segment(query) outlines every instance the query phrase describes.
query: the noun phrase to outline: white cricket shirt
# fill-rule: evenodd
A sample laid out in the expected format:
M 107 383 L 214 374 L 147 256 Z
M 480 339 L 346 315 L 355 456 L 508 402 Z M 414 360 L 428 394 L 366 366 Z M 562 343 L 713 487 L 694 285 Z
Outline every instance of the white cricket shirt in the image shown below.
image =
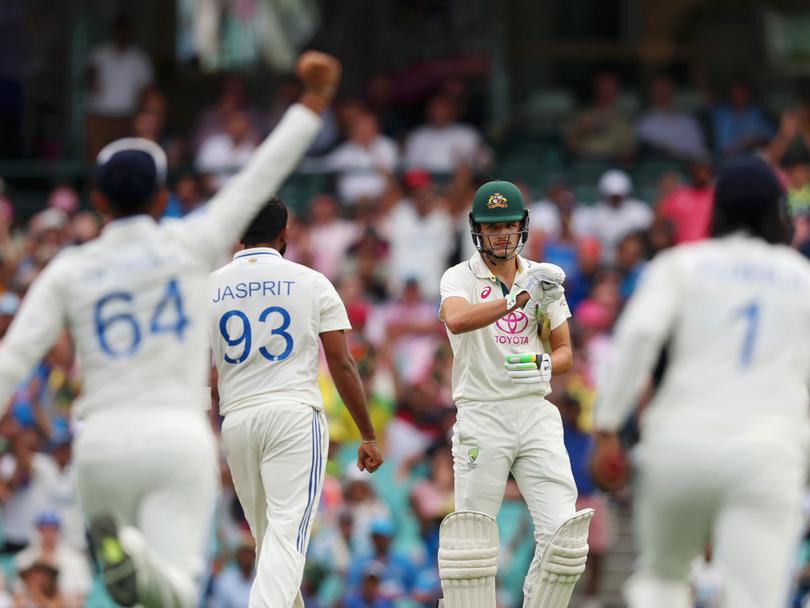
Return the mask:
M 544 353 L 544 347 L 539 333 L 548 318 L 549 329 L 556 329 L 571 316 L 563 296 L 543 314 L 532 302 L 523 309 L 518 308 L 487 327 L 455 335 L 447 330 L 454 356 L 452 379 L 454 401 L 458 407 L 471 403 L 487 403 L 536 397 L 540 399 L 551 392 L 549 384 L 517 384 L 510 380 L 504 368 L 505 355 L 520 352 Z M 449 297 L 461 297 L 472 304 L 505 299 L 504 286 L 490 271 L 477 251 L 470 259 L 448 269 L 443 275 L 440 288 L 442 303 Z M 518 256 L 518 272 L 523 272 L 535 263 Z M 439 318 L 444 320 L 441 309 Z
M 291 108 L 242 173 L 229 182 L 202 211 L 181 220 L 169 220 L 159 224 L 146 215 L 117 220 L 107 225 L 98 239 L 60 253 L 34 281 L 0 347 L 0 410 L 5 408 L 14 389 L 56 340 L 63 328 L 69 329 L 81 364 L 82 390 L 73 413 L 81 419 L 96 411 L 115 408 L 198 408 L 209 371 L 206 344 L 206 291 L 208 275 L 293 168 L 316 135 L 320 125 L 320 117 L 299 104 Z
M 669 341 L 668 364 L 660 386 L 645 413 L 643 425 L 646 432 L 707 429 L 731 436 L 740 428 L 755 429 L 780 437 L 771 424 L 804 432 L 808 425 L 808 389 L 810 374 L 810 264 L 797 252 L 785 246 L 770 245 L 761 240 L 739 234 L 682 246 L 660 253 L 647 267 L 617 326 L 614 361 L 599 394 L 595 414 L 596 427 L 607 431 L 620 428 L 636 404 L 663 345 Z
M 225 415 L 239 408 L 281 401 L 293 401 L 320 408 L 324 405 L 317 381 L 319 355 L 319 333 L 351 329 L 345 308 L 334 287 L 325 276 L 307 267 L 284 259 L 276 250 L 269 248 L 251 248 L 237 253 L 232 262 L 212 274 L 209 286 L 209 338 L 217 370 L 221 414 Z

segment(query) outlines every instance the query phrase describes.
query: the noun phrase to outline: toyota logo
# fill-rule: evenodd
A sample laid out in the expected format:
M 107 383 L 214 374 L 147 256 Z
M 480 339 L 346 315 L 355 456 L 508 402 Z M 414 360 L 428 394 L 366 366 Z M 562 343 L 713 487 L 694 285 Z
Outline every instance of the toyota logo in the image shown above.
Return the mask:
M 522 333 L 527 328 L 529 321 L 526 314 L 519 310 L 516 310 L 511 312 L 497 321 L 496 322 L 496 326 L 502 331 L 509 334 L 515 334 Z

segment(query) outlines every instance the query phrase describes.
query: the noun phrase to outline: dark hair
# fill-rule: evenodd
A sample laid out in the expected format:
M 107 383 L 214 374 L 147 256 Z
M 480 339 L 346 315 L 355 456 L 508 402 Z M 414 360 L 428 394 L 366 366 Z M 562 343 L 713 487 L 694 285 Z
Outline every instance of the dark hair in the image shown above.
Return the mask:
M 148 212 L 155 197 L 161 187 L 159 174 L 153 158 L 146 151 L 134 149 L 126 149 L 116 153 L 105 163 L 96 169 L 96 183 L 99 190 L 104 194 L 113 213 L 118 217 L 126 217 Z
M 773 244 L 786 242 L 789 235 L 789 226 L 787 221 L 784 200 L 785 192 L 775 173 L 763 160 L 755 157 L 743 157 L 728 162 L 720 169 L 714 195 L 714 207 L 710 231 L 712 237 L 718 237 L 742 230 Z
M 254 219 L 244 234 L 242 239 L 242 243 L 247 246 L 251 246 L 261 243 L 267 243 L 275 240 L 287 225 L 288 217 L 288 211 L 285 205 L 281 199 L 277 197 L 273 197 L 269 201 Z

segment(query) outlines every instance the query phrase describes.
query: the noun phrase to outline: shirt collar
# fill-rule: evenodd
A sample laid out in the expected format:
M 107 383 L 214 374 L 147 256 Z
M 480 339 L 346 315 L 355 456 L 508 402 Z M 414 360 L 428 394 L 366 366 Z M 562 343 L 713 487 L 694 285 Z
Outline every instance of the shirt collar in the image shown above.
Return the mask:
M 157 223 L 151 216 L 143 214 L 116 219 L 103 226 L 102 235 L 130 234 L 139 232 L 156 227 Z
M 281 254 L 273 248 L 263 247 L 255 247 L 251 248 L 245 249 L 236 253 L 233 258 L 234 260 L 256 256 L 273 256 L 281 258 Z
M 473 273 L 477 278 L 497 282 L 497 279 L 486 264 L 480 252 L 477 252 L 469 259 L 468 264 Z M 519 255 L 517 256 L 518 264 L 517 273 L 524 272 L 527 266 L 527 261 Z

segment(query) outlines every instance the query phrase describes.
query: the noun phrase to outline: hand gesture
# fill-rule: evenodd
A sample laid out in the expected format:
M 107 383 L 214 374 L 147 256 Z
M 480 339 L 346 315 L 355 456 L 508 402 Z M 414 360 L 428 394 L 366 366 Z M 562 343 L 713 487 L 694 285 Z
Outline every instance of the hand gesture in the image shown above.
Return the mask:
M 358 453 L 357 466 L 360 471 L 367 471 L 371 474 L 378 469 L 383 462 L 383 458 L 376 441 L 372 442 L 366 443 L 361 443 L 358 449 Z

